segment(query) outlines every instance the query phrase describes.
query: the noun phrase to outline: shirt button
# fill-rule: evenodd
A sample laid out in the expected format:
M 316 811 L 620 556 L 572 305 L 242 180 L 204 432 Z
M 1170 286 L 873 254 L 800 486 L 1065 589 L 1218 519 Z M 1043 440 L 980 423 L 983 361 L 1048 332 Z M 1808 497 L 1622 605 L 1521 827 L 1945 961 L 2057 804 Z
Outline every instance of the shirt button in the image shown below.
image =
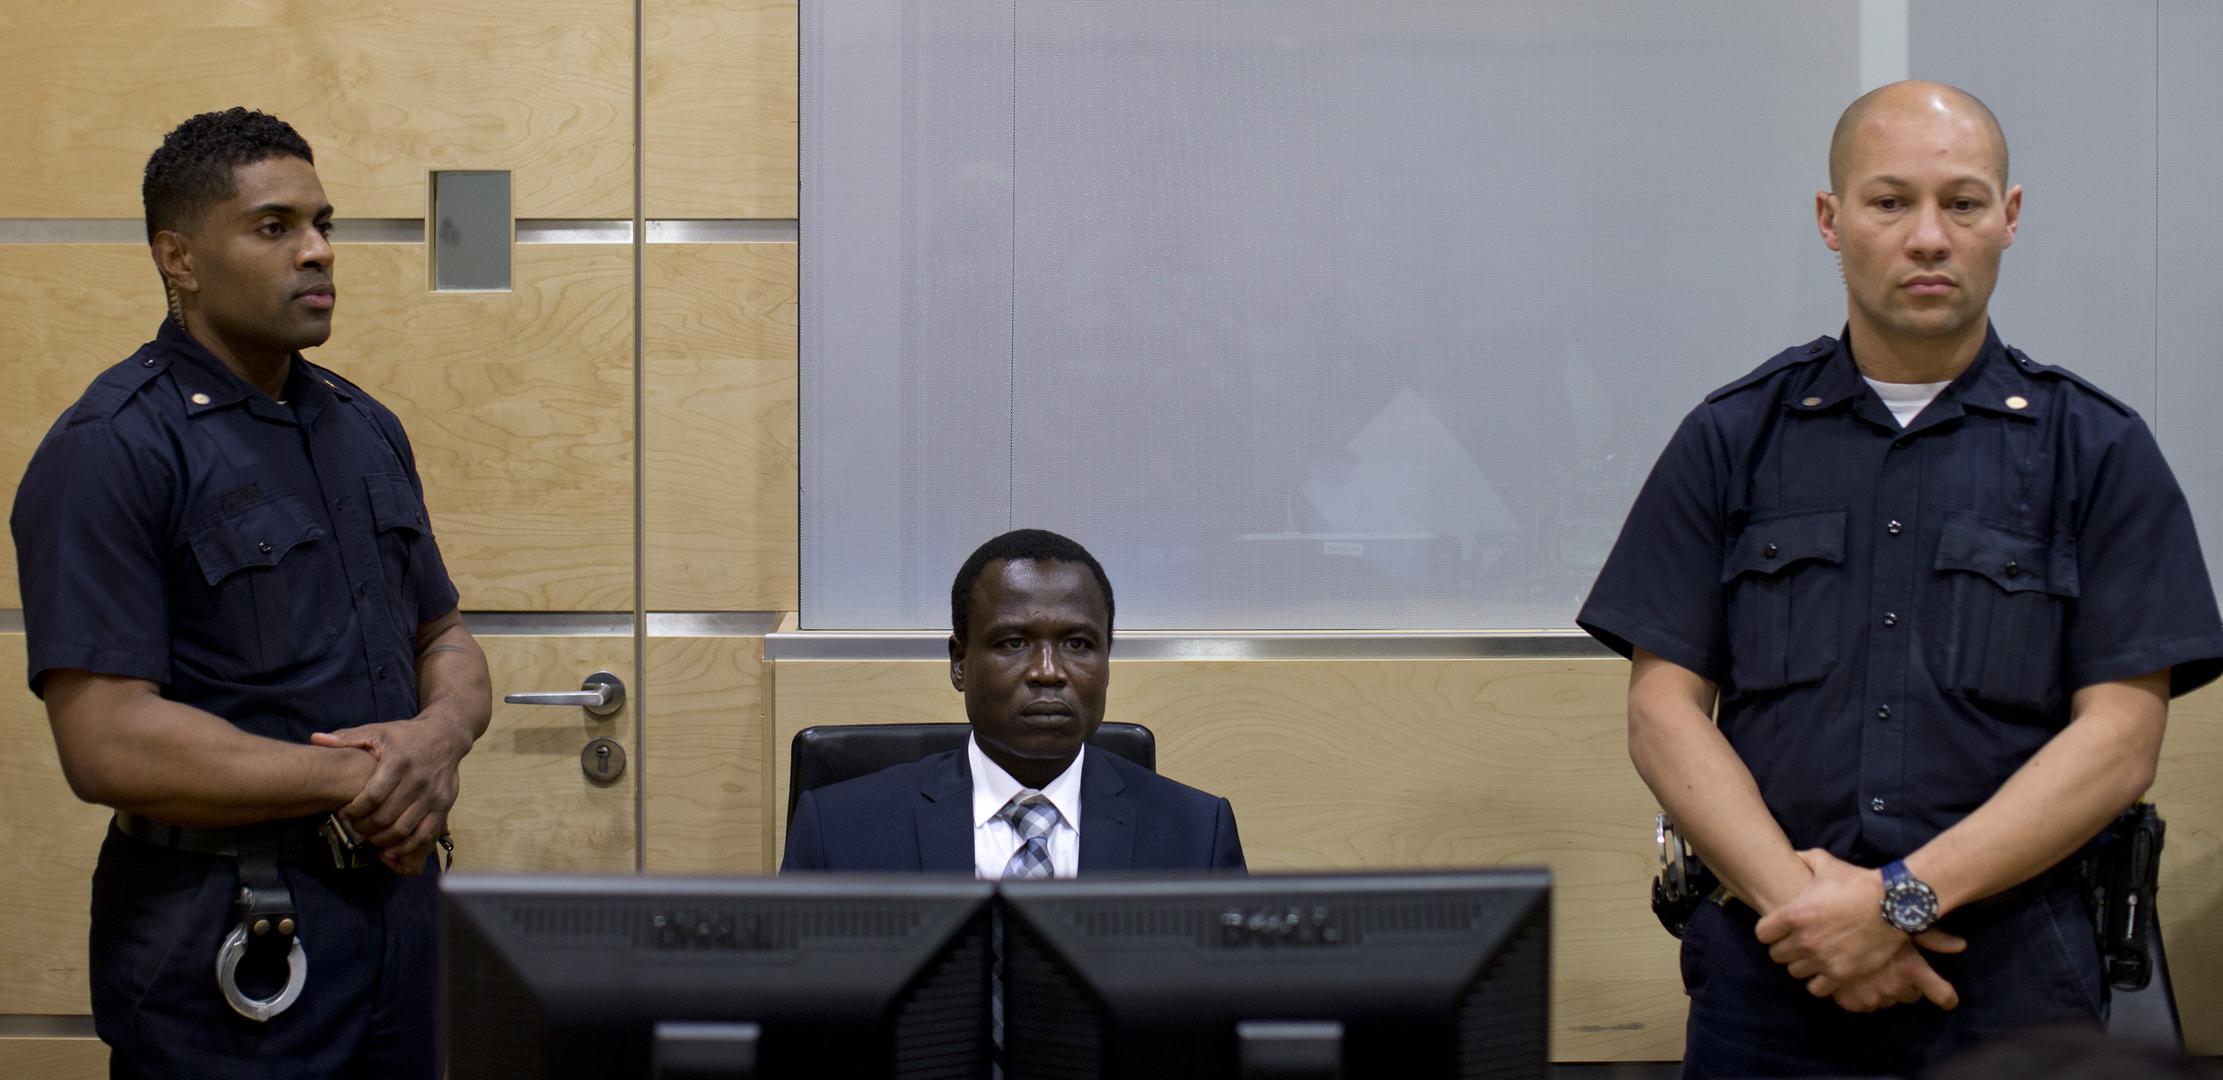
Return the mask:
M 368 587 L 367 582 L 359 582 L 355 588 L 359 596 L 363 595 L 367 595 Z
M 385 677 L 387 669 L 383 666 L 380 666 L 375 669 L 374 675 L 379 678 Z
M 259 541 L 257 545 L 259 553 L 268 554 L 272 551 L 272 545 L 266 541 Z
M 1902 523 L 1896 520 L 1890 520 L 1886 526 L 1886 530 L 1889 535 L 1896 536 L 1901 535 L 1905 529 Z
M 2021 569 L 2017 561 L 2010 560 L 2004 567 L 2005 575 L 2011 578 L 2019 576 Z
M 1892 713 L 1890 706 L 1886 705 L 1881 705 L 1876 710 L 1876 715 L 1878 719 L 1887 720 L 1891 717 Z
M 1878 798 L 1872 800 L 1870 804 L 1872 810 L 1877 813 L 1884 813 L 1886 805 L 1883 799 Z
M 1768 558 L 1774 558 L 1778 553 L 1778 546 L 1772 543 L 1765 545 L 1762 552 L 1763 557 Z
M 1898 617 L 1895 613 L 1887 612 L 1882 616 L 1882 622 L 1885 627 L 1895 627 L 1898 622 Z

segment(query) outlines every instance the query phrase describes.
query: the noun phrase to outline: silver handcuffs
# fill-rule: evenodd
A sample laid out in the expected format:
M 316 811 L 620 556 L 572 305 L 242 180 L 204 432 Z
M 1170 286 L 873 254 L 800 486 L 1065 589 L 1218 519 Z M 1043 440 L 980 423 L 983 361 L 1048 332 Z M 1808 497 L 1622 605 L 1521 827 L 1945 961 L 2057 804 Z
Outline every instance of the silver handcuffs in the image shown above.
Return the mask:
M 268 874 L 251 872 L 243 860 L 242 883 L 234 903 L 241 916 L 219 947 L 215 964 L 216 981 L 227 1004 L 242 1017 L 262 1024 L 289 1009 L 299 999 L 306 982 L 308 965 L 289 891 L 271 863 Z M 274 934 L 287 939 L 286 961 L 288 972 L 285 985 L 275 994 L 260 998 L 249 996 L 238 985 L 237 972 L 253 941 Z
M 308 964 L 299 933 L 293 933 L 287 955 L 288 977 L 285 986 L 274 995 L 264 998 L 250 997 L 239 988 L 236 978 L 237 969 L 247 950 L 250 933 L 249 924 L 244 920 L 232 928 L 218 951 L 215 969 L 217 981 L 227 1004 L 239 1015 L 255 1022 L 266 1022 L 290 1008 L 299 998 L 306 983 Z
M 1674 821 L 1663 811 L 1655 818 L 1655 837 L 1660 865 L 1658 876 L 1664 893 L 1671 899 L 1682 899 L 1710 892 L 1718 883 L 1711 880 L 1711 873 L 1706 871 L 1695 852 L 1680 835 Z

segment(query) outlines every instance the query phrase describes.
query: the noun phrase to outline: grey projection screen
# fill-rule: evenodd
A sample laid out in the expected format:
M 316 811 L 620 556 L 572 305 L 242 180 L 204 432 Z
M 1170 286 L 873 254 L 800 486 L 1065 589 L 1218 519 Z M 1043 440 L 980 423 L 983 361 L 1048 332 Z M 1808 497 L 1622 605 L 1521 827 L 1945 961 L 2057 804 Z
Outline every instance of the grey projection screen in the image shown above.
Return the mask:
M 1811 220 L 1835 116 L 1885 62 L 1943 79 L 1964 68 L 2016 135 L 2016 104 L 2053 108 L 2049 74 L 1987 58 L 2153 59 L 2160 8 L 2109 7 L 2074 41 L 1961 39 L 1964 25 L 2013 26 L 2012 5 L 1891 3 L 1094 0 L 804 0 L 801 63 L 801 623 L 806 630 L 946 628 L 949 577 L 977 543 L 1009 527 L 1046 527 L 1077 537 L 1107 564 L 1125 629 L 1534 629 L 1567 627 L 1643 476 L 1679 418 L 1708 390 L 1843 321 L 1842 285 Z M 1998 314 L 2009 339 L 2046 358 L 2040 337 L 2090 324 L 2058 303 L 2075 272 L 2027 256 L 2092 219 L 2049 206 L 2059 224 L 2011 251 Z M 2158 313 L 2150 276 L 2127 285 L 2144 300 L 2107 309 L 2144 342 L 2089 368 L 2152 418 Z M 2034 159 L 2017 145 L 2018 180 L 2072 187 L 2087 172 L 2071 144 Z M 2106 99 L 2072 119 L 2099 122 L 2143 107 L 2145 168 L 2154 167 L 2151 94 L 2141 101 Z M 2158 236 L 2150 229 L 2115 240 L 2151 261 Z M 2125 211 L 2154 213 L 2150 183 Z

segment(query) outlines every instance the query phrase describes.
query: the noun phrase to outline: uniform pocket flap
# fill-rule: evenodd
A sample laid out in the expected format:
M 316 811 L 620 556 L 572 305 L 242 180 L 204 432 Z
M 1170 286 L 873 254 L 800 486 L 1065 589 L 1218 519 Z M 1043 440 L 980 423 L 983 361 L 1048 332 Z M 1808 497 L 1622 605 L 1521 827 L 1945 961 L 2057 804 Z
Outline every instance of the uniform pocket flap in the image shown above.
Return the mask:
M 246 568 L 275 566 L 295 547 L 327 535 L 296 495 L 278 494 L 203 522 L 188 530 L 188 542 L 211 587 L 231 574 Z
M 1753 521 L 1737 537 L 1722 570 L 1721 580 L 1724 584 L 1746 574 L 1774 575 L 1798 563 L 1812 561 L 1833 564 L 1842 562 L 1845 544 L 1846 512 L 1842 507 L 1791 512 Z
M 2078 595 L 2078 582 L 2073 555 L 2061 545 L 1962 510 L 1947 513 L 1934 565 L 1934 569 L 1964 571 L 1984 576 L 2005 592 L 2039 592 L 2071 597 Z
M 408 477 L 398 474 L 372 474 L 365 477 L 368 498 L 375 528 L 379 530 L 403 529 L 422 535 L 428 533 L 422 503 Z

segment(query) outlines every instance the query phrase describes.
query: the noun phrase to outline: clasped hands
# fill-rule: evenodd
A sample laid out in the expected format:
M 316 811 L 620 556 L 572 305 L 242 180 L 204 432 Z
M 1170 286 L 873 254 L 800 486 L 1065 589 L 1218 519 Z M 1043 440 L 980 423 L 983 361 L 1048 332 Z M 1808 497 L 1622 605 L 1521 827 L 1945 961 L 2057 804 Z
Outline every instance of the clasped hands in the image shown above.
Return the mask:
M 407 876 L 421 874 L 430 849 L 446 831 L 447 815 L 459 793 L 458 765 L 473 743 L 457 722 L 428 711 L 408 720 L 369 724 L 310 736 L 313 745 L 359 749 L 369 753 L 376 763 L 362 790 L 337 813 L 369 844 L 378 850 L 381 862 L 395 873 Z
M 1755 933 L 1776 963 L 1784 965 L 1792 976 L 1804 980 L 1811 995 L 1830 998 L 1847 1011 L 1868 1012 L 1925 998 L 1948 1011 L 1958 1005 L 1957 991 L 1932 968 L 1922 952 L 1957 953 L 1967 948 L 1965 940 L 1932 928 L 1910 937 L 1880 916 L 1885 887 L 1878 871 L 1853 866 L 1824 851 L 1811 849 L 1797 853 L 1814 875 L 1808 887 L 1791 901 L 1760 920 Z

